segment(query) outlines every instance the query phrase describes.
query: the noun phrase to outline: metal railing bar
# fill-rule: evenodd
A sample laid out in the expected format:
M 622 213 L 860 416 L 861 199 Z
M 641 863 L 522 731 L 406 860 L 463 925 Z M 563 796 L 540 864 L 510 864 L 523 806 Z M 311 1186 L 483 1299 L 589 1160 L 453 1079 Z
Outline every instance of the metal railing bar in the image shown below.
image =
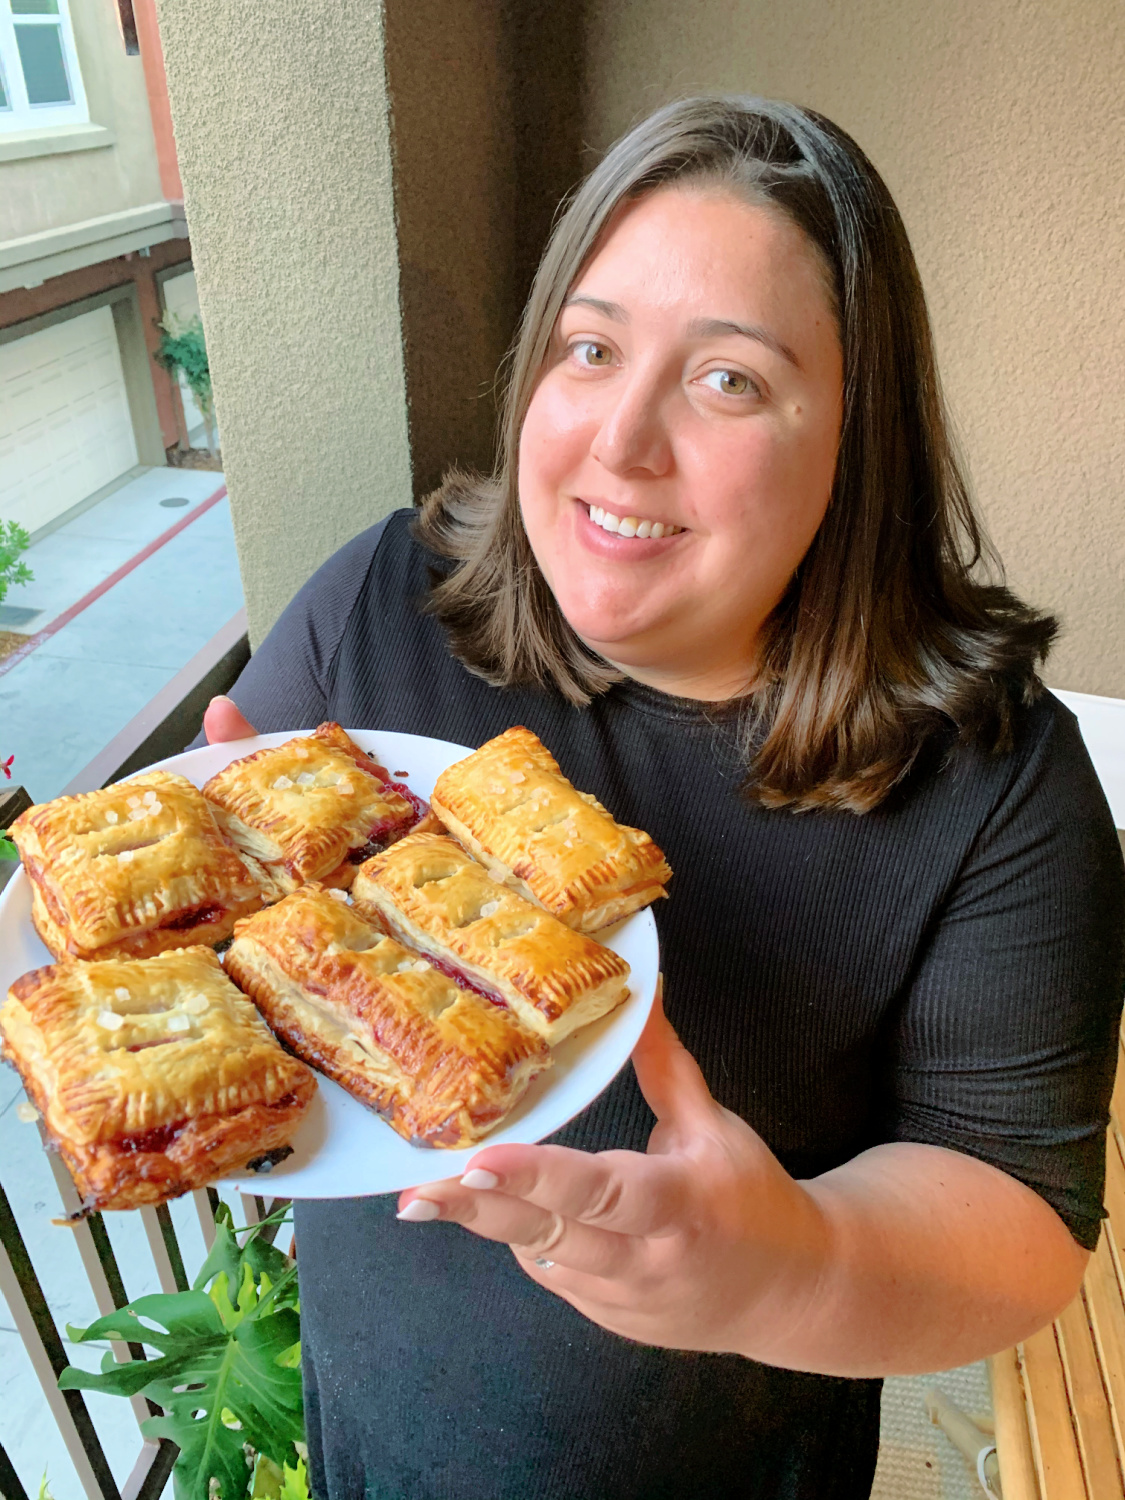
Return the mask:
M 265 1215 L 264 1201 L 260 1196 L 240 1193 L 240 1197 L 245 1223 L 249 1225 L 257 1225 Z
M 174 1293 L 187 1289 L 186 1277 L 173 1229 L 169 1235 L 176 1255 L 173 1260 L 159 1209 L 147 1205 L 139 1210 L 161 1289 L 165 1293 Z M 164 1213 L 167 1219 L 166 1207 Z
M 161 1439 L 159 1443 L 146 1441 L 130 1474 L 121 1491 L 121 1500 L 158 1500 L 166 1484 L 179 1450 L 175 1444 L 166 1439 Z
M 267 1217 L 279 1210 L 290 1206 L 291 1200 L 280 1197 L 274 1197 L 267 1205 L 262 1198 L 258 1198 L 257 1202 L 261 1209 L 260 1218 Z M 274 1243 L 278 1234 L 283 1226 L 280 1222 L 275 1222 L 266 1226 L 261 1232 L 261 1238 L 268 1243 Z
M 204 1243 L 205 1251 L 209 1253 L 215 1241 L 215 1208 L 218 1202 L 218 1195 L 211 1190 L 197 1189 L 192 1192 L 192 1197 L 197 1214 Z
M 162 1203 L 156 1207 L 155 1212 L 178 1290 L 187 1291 L 190 1285 L 186 1273 L 175 1229 L 167 1203 Z
M 69 1361 L 7 1198 L 0 1185 L 0 1291 L 7 1303 L 82 1486 L 90 1500 L 120 1500 L 118 1488 L 80 1391 L 59 1391 L 57 1379 Z
M 2 1444 L 0 1444 L 0 1495 L 6 1500 L 30 1500 Z
M 84 1220 L 76 1220 L 70 1225 L 99 1313 L 104 1316 L 126 1305 L 128 1299 L 101 1214 L 92 1214 Z M 69 1215 L 80 1210 L 80 1199 L 69 1173 L 56 1152 L 46 1150 L 45 1154 L 54 1177 L 64 1211 Z M 115 1359 L 119 1362 L 146 1358 L 142 1344 L 115 1340 L 110 1343 Z M 138 1423 L 159 1412 L 159 1408 L 138 1393 L 129 1400 Z

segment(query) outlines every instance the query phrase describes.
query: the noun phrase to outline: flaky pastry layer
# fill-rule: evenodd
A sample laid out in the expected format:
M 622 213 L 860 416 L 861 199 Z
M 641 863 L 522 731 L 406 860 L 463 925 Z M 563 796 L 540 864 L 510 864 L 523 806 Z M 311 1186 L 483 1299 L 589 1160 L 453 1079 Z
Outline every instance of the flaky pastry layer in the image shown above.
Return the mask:
M 184 777 L 164 771 L 153 771 L 93 792 L 58 799 L 26 810 L 10 828 L 33 889 L 33 922 L 53 957 L 93 959 L 116 955 L 143 958 L 165 950 L 221 941 L 232 933 L 235 920 L 261 907 L 264 897 L 253 866 L 225 836 L 207 799 Z
M 163 1201 L 200 1186 L 288 1143 L 315 1091 L 315 1078 L 306 1066 L 282 1050 L 253 1007 L 227 977 L 213 951 L 198 945 L 145 960 L 66 961 L 28 973 L 14 983 L 0 1011 L 3 1056 L 15 1065 L 53 1143 L 68 1165 L 85 1209 L 125 1209 Z
M 645 832 L 619 824 L 592 795 L 578 792 L 561 772 L 553 757 L 530 730 L 515 726 L 440 774 L 430 804 L 450 832 L 484 865 L 490 875 L 520 891 L 576 931 L 594 932 L 644 907 L 663 894 L 672 872 L 659 848 Z
M 360 866 L 352 890 L 359 911 L 372 917 L 405 944 L 456 968 L 472 982 L 502 997 L 521 1022 L 555 1045 L 572 1032 L 607 1013 L 628 996 L 629 965 L 621 957 L 584 934 L 576 933 L 539 906 L 492 879 L 452 838 L 415 832 Z
M 551 1062 L 544 1043 L 504 1009 L 456 985 L 426 961 L 371 926 L 343 901 L 316 886 L 307 886 L 240 925 L 225 960 L 228 972 L 253 1000 L 277 1035 L 299 1056 L 341 1084 L 413 1144 L 456 1148 L 470 1145 L 515 1106 L 534 1076 Z
M 387 775 L 350 738 L 338 723 L 326 722 L 312 733 L 233 761 L 204 785 L 204 794 L 225 814 L 224 827 L 239 848 L 265 868 L 272 900 L 311 880 L 338 887 L 350 887 L 356 863 L 348 857 L 372 843 L 381 846 L 404 834 L 418 818 L 416 808 L 388 784 Z

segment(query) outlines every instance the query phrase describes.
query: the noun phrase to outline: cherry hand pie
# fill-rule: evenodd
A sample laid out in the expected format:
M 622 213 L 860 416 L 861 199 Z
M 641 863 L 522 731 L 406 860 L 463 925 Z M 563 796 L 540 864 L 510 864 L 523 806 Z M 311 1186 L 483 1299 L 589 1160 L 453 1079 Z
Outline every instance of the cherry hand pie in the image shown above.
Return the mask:
M 372 761 L 337 723 L 321 724 L 312 735 L 299 737 L 232 762 L 203 786 L 204 795 L 222 810 L 229 836 L 264 869 L 273 900 L 312 880 L 333 887 L 350 887 L 356 865 L 411 829 L 427 810 L 418 799 L 411 800 L 394 789 L 385 770 Z
M 545 1043 L 504 1008 L 455 983 L 426 960 L 368 924 L 347 903 L 346 894 L 309 885 L 240 924 L 226 958 L 227 971 L 256 1004 L 274 1032 L 293 1052 L 332 1078 L 414 1144 L 454 1148 L 471 1145 L 515 1105 L 535 1075 L 551 1063 Z
M 437 834 L 413 833 L 359 867 L 352 890 L 357 910 L 406 944 L 424 954 L 454 978 L 506 1003 L 522 1023 L 539 1034 L 551 1045 L 614 1008 L 627 997 L 628 964 L 614 952 L 570 928 L 510 888 L 496 882 L 454 840 Z
M 618 824 L 592 795 L 576 791 L 542 743 L 526 728 L 515 726 L 443 772 L 436 783 L 430 805 L 445 826 L 495 877 L 530 898 L 573 930 L 594 932 L 644 907 L 663 894 L 672 873 L 660 849 L 645 832 Z
M 314 1093 L 316 1079 L 307 1067 L 282 1050 L 255 1010 L 225 974 L 213 950 L 198 945 L 143 960 L 65 961 L 24 974 L 11 988 L 0 1013 L 4 1057 L 14 1063 L 53 1143 L 71 1172 L 85 1210 L 126 1209 L 160 1203 L 280 1152 L 289 1142 Z
M 10 828 L 32 886 L 32 922 L 55 958 L 148 957 L 165 950 L 203 943 L 216 944 L 230 936 L 236 919 L 260 908 L 264 899 L 255 868 L 223 835 L 212 806 L 185 777 L 158 770 L 104 788 L 30 807 Z

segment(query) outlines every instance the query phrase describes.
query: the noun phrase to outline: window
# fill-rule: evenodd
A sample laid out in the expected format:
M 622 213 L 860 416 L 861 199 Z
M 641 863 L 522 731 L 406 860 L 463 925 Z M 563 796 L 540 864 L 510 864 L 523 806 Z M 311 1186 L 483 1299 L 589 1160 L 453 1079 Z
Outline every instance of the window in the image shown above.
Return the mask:
M 33 131 L 42 127 L 86 123 L 89 118 L 67 7 L 67 0 L 0 0 L 0 132 Z

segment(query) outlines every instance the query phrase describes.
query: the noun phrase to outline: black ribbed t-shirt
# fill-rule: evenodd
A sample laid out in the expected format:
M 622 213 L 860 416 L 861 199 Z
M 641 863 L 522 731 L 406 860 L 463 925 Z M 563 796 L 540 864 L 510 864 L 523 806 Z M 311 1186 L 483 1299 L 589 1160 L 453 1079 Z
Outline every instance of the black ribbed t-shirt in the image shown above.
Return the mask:
M 910 1139 L 969 1153 L 1024 1181 L 1056 1209 L 1081 1244 L 1092 1248 L 1100 1225 L 1106 1123 L 1122 991 L 1125 881 L 1113 824 L 1072 715 L 1047 693 L 1021 713 L 1015 750 L 1003 756 L 936 742 L 905 784 L 872 813 L 769 811 L 741 797 L 730 714 L 624 682 L 581 711 L 545 690 L 490 688 L 452 657 L 439 624 L 421 611 L 433 562 L 412 539 L 407 511 L 351 541 L 302 589 L 248 666 L 231 696 L 260 731 L 298 729 L 325 720 L 478 744 L 520 722 L 538 733 L 574 783 L 656 838 L 675 872 L 669 899 L 656 905 L 668 1015 L 720 1102 L 751 1123 L 794 1176 L 814 1176 L 881 1142 Z M 877 1448 L 880 1383 L 779 1371 L 736 1356 L 650 1350 L 602 1330 L 522 1275 L 508 1251 L 451 1225 L 397 1223 L 393 1197 L 301 1203 L 298 1207 L 306 1402 L 315 1493 L 344 1500 L 858 1500 L 869 1492 Z M 585 1150 L 644 1148 L 653 1121 L 629 1069 L 555 1139 Z

